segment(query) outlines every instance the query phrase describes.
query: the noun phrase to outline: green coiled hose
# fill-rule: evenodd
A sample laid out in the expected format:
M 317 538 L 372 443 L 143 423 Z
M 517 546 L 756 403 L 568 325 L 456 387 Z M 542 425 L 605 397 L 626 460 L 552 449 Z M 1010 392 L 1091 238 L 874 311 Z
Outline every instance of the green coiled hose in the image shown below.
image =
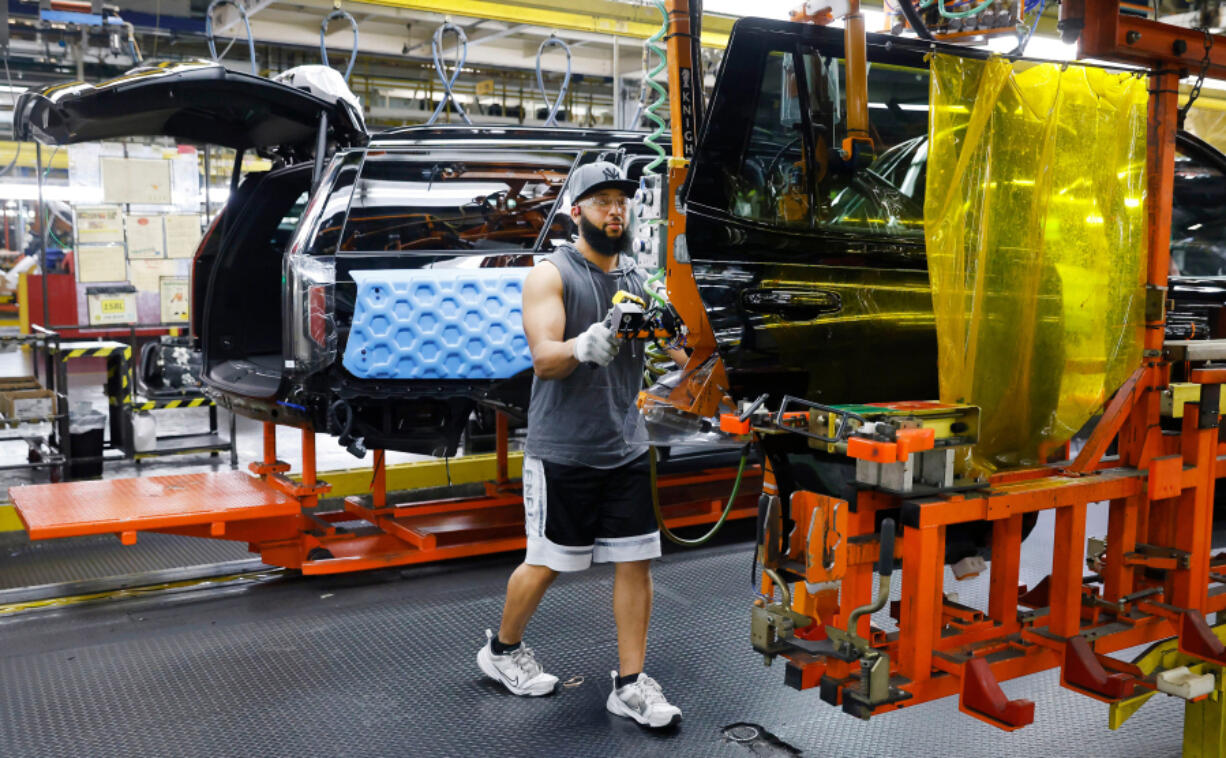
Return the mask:
M 667 151 L 656 141 L 665 134 L 667 126 L 665 121 L 656 111 L 663 105 L 667 105 L 668 95 L 667 90 L 654 79 L 666 69 L 666 53 L 659 45 L 668 31 L 668 12 L 662 0 L 655 0 L 654 5 L 661 14 L 662 24 L 659 30 L 645 41 L 645 48 L 649 54 L 655 55 L 658 59 L 657 65 L 645 74 L 645 83 L 656 92 L 656 98 L 644 111 L 644 115 L 656 125 L 655 130 L 644 139 L 644 143 L 657 153 L 657 157 L 650 162 L 643 170 L 646 174 L 657 173 L 656 168 L 667 160 Z
M 953 11 L 947 10 L 943 1 L 938 4 L 938 10 L 941 16 L 947 18 L 958 19 L 967 18 L 979 14 L 996 0 L 983 0 L 973 8 L 965 11 Z

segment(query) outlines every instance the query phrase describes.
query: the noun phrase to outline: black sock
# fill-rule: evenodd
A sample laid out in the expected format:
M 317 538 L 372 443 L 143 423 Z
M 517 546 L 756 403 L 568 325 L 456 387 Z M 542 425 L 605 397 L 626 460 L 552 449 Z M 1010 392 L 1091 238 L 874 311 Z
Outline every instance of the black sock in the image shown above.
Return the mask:
M 623 676 L 618 676 L 616 679 L 616 688 L 619 689 L 625 686 L 633 683 L 637 681 L 640 675 L 638 672 Z
M 491 640 L 491 644 L 492 652 L 497 655 L 503 655 L 519 648 L 522 643 L 518 642 L 511 644 L 502 643 L 496 634 Z

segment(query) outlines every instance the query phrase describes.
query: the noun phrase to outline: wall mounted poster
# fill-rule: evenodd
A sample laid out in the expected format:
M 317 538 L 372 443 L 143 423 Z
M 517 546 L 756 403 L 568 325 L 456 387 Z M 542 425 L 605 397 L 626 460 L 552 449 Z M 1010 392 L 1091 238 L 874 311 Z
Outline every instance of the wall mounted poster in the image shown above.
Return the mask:
M 118 282 L 127 280 L 127 272 L 124 246 L 120 243 L 110 245 L 100 245 L 80 246 L 74 253 L 78 281 L 82 283 L 109 282 Z
M 192 258 L 201 239 L 200 219 L 198 214 L 172 214 L 164 217 L 166 242 L 166 253 L 168 258 L 177 259 Z
M 129 277 L 130 283 L 139 291 L 143 292 L 156 293 L 160 291 L 160 278 L 185 275 L 182 262 L 177 260 L 163 259 L 138 259 L 128 261 Z
M 189 279 L 185 277 L 162 277 L 159 282 L 161 310 L 161 323 L 168 323 L 185 322 L 189 320 Z
M 147 205 L 169 205 L 172 201 L 171 164 L 168 160 L 102 157 L 100 161 L 104 200 L 109 203 L 129 203 Z
M 123 285 L 108 287 L 88 287 L 86 293 L 88 316 L 90 325 L 120 324 L 133 323 L 138 321 L 136 291 L 130 286 Z
M 75 211 L 76 215 L 75 225 L 77 244 L 124 243 L 124 231 L 120 206 L 102 206 L 78 206 Z
M 159 259 L 165 257 L 165 245 L 163 231 L 162 215 L 152 215 L 127 214 L 125 218 L 125 226 L 129 259 Z

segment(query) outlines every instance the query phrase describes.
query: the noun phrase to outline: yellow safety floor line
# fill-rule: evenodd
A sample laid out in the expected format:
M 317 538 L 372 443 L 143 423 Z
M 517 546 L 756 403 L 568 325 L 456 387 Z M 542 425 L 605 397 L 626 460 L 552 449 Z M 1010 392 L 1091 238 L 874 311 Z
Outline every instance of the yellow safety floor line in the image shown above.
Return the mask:
M 218 586 L 236 582 L 261 580 L 285 574 L 283 570 L 276 569 L 164 583 L 145 586 L 124 588 L 100 592 L 0 605 L 0 616 L 4 616 L 32 610 L 76 605 L 105 600 L 117 600 L 145 596 L 163 592 L 210 586 Z

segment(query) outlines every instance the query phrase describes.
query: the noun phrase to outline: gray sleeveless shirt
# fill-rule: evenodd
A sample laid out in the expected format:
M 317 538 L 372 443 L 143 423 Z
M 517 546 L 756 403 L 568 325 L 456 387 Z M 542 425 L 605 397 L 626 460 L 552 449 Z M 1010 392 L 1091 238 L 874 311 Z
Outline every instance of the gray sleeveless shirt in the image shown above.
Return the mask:
M 630 445 L 622 438 L 624 421 L 642 386 L 645 345 L 641 341 L 624 342 L 613 362 L 603 368 L 582 362 L 568 377 L 554 381 L 534 377 L 529 408 L 525 453 L 544 460 L 565 465 L 579 465 L 602 469 L 615 468 L 633 460 L 646 452 L 646 445 Z M 618 290 L 625 290 L 645 298 L 644 285 L 647 276 L 628 255 L 621 255 L 618 268 L 607 273 L 584 258 L 574 246 L 564 245 L 543 259 L 557 268 L 561 274 L 565 315 L 564 341 L 576 337 L 595 322 L 603 321 Z

